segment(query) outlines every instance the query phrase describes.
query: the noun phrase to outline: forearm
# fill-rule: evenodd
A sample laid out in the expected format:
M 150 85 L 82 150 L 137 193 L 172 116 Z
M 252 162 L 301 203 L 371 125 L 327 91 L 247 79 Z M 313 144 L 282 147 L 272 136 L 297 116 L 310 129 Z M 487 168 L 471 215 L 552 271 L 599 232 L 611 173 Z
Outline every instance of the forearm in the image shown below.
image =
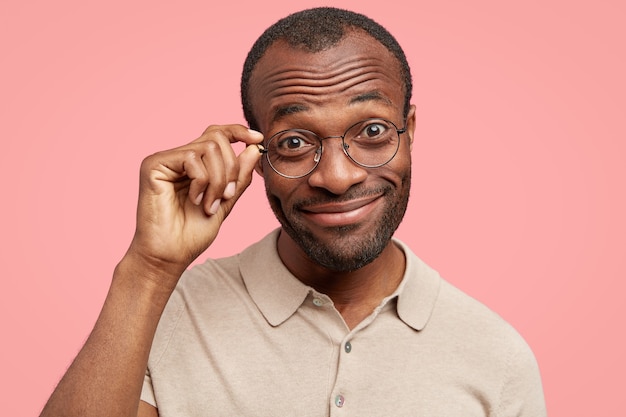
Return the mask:
M 82 417 L 103 416 L 136 416 L 144 376 L 150 349 L 159 319 L 171 291 L 156 284 L 156 280 L 148 279 L 138 274 L 151 274 L 138 263 L 125 258 L 116 268 L 110 289 L 101 313 L 89 338 L 61 381 L 40 416 L 78 416 Z
M 40 416 L 110 417 L 137 416 L 140 394 L 150 349 L 158 322 L 169 297 L 184 269 L 214 241 L 221 224 L 252 180 L 252 173 L 261 155 L 257 146 L 249 146 L 237 156 L 230 144 L 237 142 L 252 145 L 263 141 L 263 135 L 240 125 L 218 125 L 207 128 L 201 137 L 186 145 L 151 155 L 142 162 L 140 173 L 140 185 L 136 231 L 128 252 L 116 269 L 110 290 L 101 313 L 89 338 L 58 386 Z

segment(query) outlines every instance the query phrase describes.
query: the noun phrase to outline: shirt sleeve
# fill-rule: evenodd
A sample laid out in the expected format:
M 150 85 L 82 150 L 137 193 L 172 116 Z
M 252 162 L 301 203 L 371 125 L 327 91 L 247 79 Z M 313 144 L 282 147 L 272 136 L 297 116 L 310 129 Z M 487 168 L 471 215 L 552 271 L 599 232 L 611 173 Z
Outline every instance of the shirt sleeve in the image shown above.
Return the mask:
M 156 371 L 160 360 L 168 345 L 168 343 L 174 332 L 184 309 L 184 304 L 180 300 L 180 295 L 177 290 L 172 293 L 160 319 L 152 343 L 148 363 L 145 374 L 140 399 L 143 401 L 157 408 L 157 399 L 155 393 L 155 384 L 158 392 L 158 372 Z M 185 276 L 186 272 L 179 281 L 179 285 Z M 156 379 L 153 382 L 153 373 Z
M 148 368 L 144 377 L 144 380 L 140 399 L 145 402 L 155 407 L 156 407 L 156 401 L 153 388 L 150 373 Z

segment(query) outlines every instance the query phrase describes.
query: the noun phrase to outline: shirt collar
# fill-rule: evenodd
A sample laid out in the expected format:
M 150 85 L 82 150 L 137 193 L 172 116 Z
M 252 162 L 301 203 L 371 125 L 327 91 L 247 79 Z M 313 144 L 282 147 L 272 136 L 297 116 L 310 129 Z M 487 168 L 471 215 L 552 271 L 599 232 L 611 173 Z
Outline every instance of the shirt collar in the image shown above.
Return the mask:
M 405 254 L 406 262 L 406 268 L 404 277 L 400 285 L 396 291 L 398 295 L 397 308 L 397 313 L 401 320 L 414 329 L 419 331 L 425 328 L 433 312 L 438 297 L 442 279 L 438 273 L 427 265 L 413 253 L 409 247 L 401 241 L 394 239 L 394 242 L 402 249 Z
M 291 317 L 304 301 L 311 289 L 296 278 L 284 265 L 277 252 L 276 246 L 280 229 L 276 229 L 260 241 L 244 250 L 240 256 L 240 270 L 247 289 L 253 300 L 267 321 L 273 326 L 279 325 Z
M 277 252 L 276 243 L 281 229 L 276 229 L 259 242 L 245 249 L 240 256 L 240 271 L 249 294 L 267 321 L 273 326 L 278 326 L 292 316 L 305 300 L 308 294 L 315 291 L 297 279 L 283 264 Z M 405 244 L 398 240 L 393 241 L 404 251 L 406 260 L 406 270 L 402 281 L 397 290 L 386 301 L 397 296 L 397 314 L 404 323 L 416 330 L 422 330 L 426 325 L 434 308 L 438 296 L 441 280 L 439 274 L 424 263 Z

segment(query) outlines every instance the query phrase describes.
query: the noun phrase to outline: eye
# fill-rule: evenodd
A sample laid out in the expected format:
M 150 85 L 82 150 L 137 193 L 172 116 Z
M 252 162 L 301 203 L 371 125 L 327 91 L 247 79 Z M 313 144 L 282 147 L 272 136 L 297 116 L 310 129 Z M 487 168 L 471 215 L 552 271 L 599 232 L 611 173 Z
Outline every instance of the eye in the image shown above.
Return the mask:
M 298 136 L 288 136 L 280 139 L 277 144 L 277 147 L 282 150 L 297 150 L 303 147 L 307 144 L 303 138 Z
M 283 157 L 296 157 L 306 154 L 310 151 L 315 150 L 319 145 L 313 133 L 302 130 L 288 130 L 278 134 L 269 141 L 269 151 Z
M 360 135 L 361 137 L 374 139 L 384 135 L 388 128 L 388 126 L 379 122 L 375 122 L 377 123 L 372 123 L 365 126 L 362 130 Z
M 356 124 L 347 131 L 345 137 L 346 143 L 349 145 L 353 144 L 362 147 L 374 147 L 385 146 L 391 144 L 397 136 L 395 133 L 396 131 L 393 125 L 389 122 L 383 119 L 369 119 L 357 124 Z

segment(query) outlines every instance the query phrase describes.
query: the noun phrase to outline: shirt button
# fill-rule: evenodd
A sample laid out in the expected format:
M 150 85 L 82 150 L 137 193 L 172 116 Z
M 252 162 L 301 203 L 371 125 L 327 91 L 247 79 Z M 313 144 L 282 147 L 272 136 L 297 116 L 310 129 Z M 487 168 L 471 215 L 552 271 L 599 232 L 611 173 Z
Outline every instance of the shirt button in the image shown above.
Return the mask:
M 313 303 L 314 305 L 319 307 L 323 305 L 324 304 L 322 300 L 318 298 L 314 298 L 316 299 L 313 299 Z
M 350 342 L 346 342 L 344 348 L 346 353 L 350 353 L 352 348 L 351 344 Z
M 344 397 L 341 395 L 337 395 L 335 398 L 335 405 L 340 408 L 344 405 L 345 401 Z

